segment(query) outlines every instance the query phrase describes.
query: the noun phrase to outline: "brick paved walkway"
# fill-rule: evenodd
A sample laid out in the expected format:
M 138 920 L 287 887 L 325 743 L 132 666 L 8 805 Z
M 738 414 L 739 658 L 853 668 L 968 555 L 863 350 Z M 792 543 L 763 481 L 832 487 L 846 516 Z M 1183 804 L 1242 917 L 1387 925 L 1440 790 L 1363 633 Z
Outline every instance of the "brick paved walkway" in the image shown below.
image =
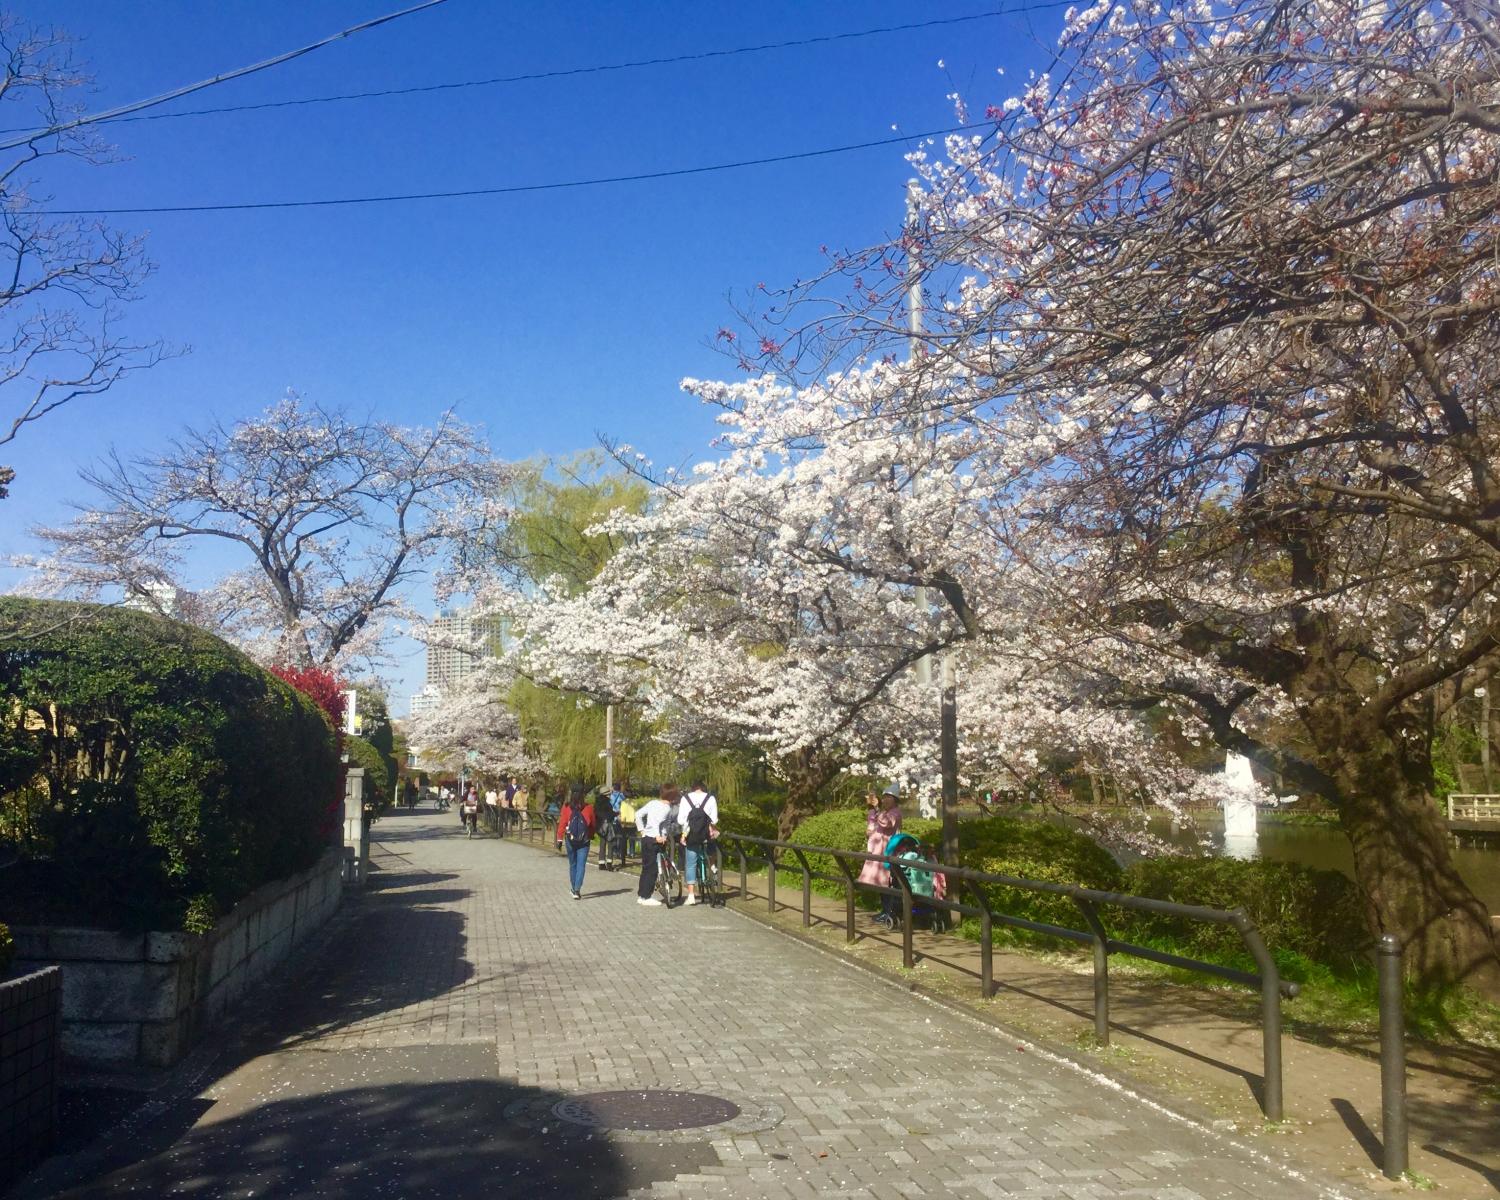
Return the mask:
M 508 841 L 463 839 L 454 816 L 417 812 L 380 822 L 371 893 L 347 906 L 327 953 L 267 1001 L 225 1055 L 221 1077 L 198 1096 L 143 1127 L 128 1149 L 69 1195 L 494 1197 L 498 1196 L 785 1197 L 1150 1197 L 1166 1200 L 1323 1196 L 1321 1189 L 987 1030 L 733 914 L 701 907 L 668 911 L 636 906 L 633 877 L 589 870 L 582 902 L 569 897 L 564 861 Z M 653 1092 L 681 1091 L 729 1100 L 725 1122 L 705 1129 L 600 1131 L 568 1099 L 609 1091 Z

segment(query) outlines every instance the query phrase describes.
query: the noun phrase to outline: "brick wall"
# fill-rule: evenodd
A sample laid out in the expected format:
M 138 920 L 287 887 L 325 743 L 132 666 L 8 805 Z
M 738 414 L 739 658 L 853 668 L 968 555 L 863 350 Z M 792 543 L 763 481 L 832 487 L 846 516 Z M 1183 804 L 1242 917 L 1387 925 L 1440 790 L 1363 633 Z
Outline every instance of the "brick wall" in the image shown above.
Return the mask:
M 50 967 L 0 984 L 0 1188 L 42 1157 L 50 1147 L 56 1131 L 60 1050 L 62 979 L 60 968 Z

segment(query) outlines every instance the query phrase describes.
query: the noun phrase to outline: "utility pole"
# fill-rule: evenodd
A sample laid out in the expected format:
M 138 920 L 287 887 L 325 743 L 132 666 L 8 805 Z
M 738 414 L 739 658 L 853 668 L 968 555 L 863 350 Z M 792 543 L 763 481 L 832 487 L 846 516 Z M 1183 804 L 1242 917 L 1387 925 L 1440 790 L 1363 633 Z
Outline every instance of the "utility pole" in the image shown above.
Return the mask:
M 958 861 L 957 809 L 958 797 L 956 674 L 951 652 L 941 655 L 940 741 L 939 746 L 941 788 L 939 813 L 942 821 L 942 858 L 951 864 Z M 923 298 L 920 268 L 916 252 L 917 212 L 916 198 L 909 189 L 907 200 L 907 233 L 911 240 L 908 255 L 910 277 L 907 292 L 909 339 L 909 362 L 916 365 L 922 356 Z M 933 683 L 932 655 L 923 655 L 915 665 L 916 681 L 924 689 Z M 930 609 L 929 588 L 922 586 L 915 589 L 918 610 L 926 615 Z M 923 817 L 936 816 L 930 799 L 923 795 L 919 805 Z M 917 489 L 915 472 L 913 473 L 913 495 Z
M 611 702 L 606 708 L 605 749 L 604 753 L 606 773 L 606 787 L 609 792 L 613 792 L 614 778 L 614 706 Z
M 909 363 L 916 363 L 921 355 L 921 339 L 923 323 L 923 297 L 921 277 L 914 252 L 908 252 L 909 276 L 907 292 Z M 914 672 L 917 685 L 925 690 L 932 685 L 932 656 L 924 653 L 916 662 Z M 906 227 L 908 238 L 914 240 L 917 221 L 916 198 L 908 191 L 906 207 Z M 927 792 L 918 795 L 919 813 L 927 819 L 938 815 L 938 811 Z M 926 615 L 931 607 L 928 589 L 924 586 L 918 586 L 914 595 L 918 612 Z M 912 482 L 913 496 L 918 491 L 915 469 Z

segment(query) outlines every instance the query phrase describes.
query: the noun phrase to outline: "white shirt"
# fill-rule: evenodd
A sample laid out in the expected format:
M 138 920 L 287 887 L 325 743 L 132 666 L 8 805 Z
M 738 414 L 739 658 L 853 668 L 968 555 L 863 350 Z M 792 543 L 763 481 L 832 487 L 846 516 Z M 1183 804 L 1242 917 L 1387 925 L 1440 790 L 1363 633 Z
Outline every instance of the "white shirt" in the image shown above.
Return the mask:
M 685 836 L 688 830 L 688 816 L 693 808 L 702 808 L 707 812 L 710 825 L 715 827 L 718 823 L 718 812 L 716 796 L 702 791 L 694 791 L 686 794 L 681 800 L 677 814 L 677 820 Z
M 655 839 L 661 836 L 662 825 L 667 822 L 674 810 L 671 804 L 657 797 L 638 809 L 635 818 L 638 831 L 644 837 Z

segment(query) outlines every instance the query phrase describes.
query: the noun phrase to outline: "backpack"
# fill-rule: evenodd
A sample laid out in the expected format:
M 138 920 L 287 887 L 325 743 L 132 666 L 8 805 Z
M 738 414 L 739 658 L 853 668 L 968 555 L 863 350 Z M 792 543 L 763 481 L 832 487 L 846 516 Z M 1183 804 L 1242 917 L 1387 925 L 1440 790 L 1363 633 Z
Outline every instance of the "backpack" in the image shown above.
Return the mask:
M 636 806 L 630 800 L 626 799 L 621 803 L 618 814 L 619 818 L 622 823 L 635 824 L 637 812 Z
M 695 806 L 689 801 L 689 812 L 687 817 L 685 842 L 689 845 L 697 845 L 709 840 L 710 822 L 706 809 L 709 797 L 705 796 L 701 804 Z
M 588 846 L 591 841 L 591 836 L 581 808 L 572 808 L 570 817 L 566 827 L 566 837 L 569 845 L 576 848 Z

